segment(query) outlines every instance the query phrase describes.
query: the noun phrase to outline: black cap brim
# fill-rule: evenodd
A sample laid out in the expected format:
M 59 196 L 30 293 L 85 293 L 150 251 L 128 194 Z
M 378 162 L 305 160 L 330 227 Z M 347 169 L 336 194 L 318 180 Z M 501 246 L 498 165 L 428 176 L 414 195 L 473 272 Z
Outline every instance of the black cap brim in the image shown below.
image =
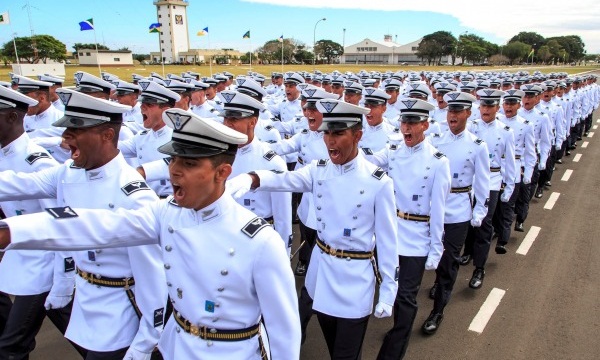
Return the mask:
M 80 117 L 75 117 L 66 115 L 56 121 L 52 124 L 54 127 L 77 128 L 87 128 L 92 127 L 103 124 L 108 123 L 108 121 L 103 120 L 86 118 Z
M 225 153 L 229 153 L 235 155 L 236 150 L 238 146 L 232 145 L 229 150 L 208 146 L 197 145 L 193 145 L 187 144 L 172 140 L 162 146 L 158 147 L 158 151 L 161 153 L 173 156 L 187 157 L 194 158 L 199 158 L 208 157 Z

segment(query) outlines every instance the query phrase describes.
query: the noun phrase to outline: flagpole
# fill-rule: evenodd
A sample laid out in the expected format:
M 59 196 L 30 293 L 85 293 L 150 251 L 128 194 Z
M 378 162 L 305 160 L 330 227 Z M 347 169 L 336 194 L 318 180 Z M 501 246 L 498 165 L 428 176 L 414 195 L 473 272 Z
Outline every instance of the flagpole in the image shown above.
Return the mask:
M 282 60 L 281 64 L 282 74 L 284 71 L 284 41 L 283 36 L 282 34 L 282 39 L 281 44 L 282 42 L 281 58 Z
M 92 25 L 94 33 L 94 37 L 95 45 L 97 56 L 97 62 L 99 73 L 100 78 L 102 78 L 100 63 L 99 54 L 96 37 L 96 24 Z
M 10 30 L 13 36 L 13 42 L 15 53 L 17 63 L 19 70 L 19 74 L 22 75 L 23 75 L 18 54 L 15 37 L 16 34 L 14 32 L 12 27 L 12 23 L 10 21 L 10 15 L 8 11 L 7 11 L 9 22 Z
M 251 37 L 249 37 L 250 41 L 250 71 L 252 71 L 252 42 Z
M 207 35 L 208 37 L 208 47 L 207 51 L 209 59 L 209 64 L 210 74 L 211 78 L 213 76 L 212 67 L 212 56 L 210 52 L 211 48 L 210 41 L 210 30 Z

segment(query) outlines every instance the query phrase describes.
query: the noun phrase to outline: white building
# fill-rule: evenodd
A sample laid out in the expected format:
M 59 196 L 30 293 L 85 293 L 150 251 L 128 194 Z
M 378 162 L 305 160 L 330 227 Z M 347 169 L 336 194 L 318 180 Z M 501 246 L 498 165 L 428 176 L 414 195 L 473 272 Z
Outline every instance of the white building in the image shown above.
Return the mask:
M 161 24 L 159 37 L 160 55 L 165 63 L 181 62 L 179 53 L 189 51 L 189 38 L 187 14 L 187 7 L 189 4 L 187 0 L 156 0 L 153 2 L 157 9 L 157 22 Z M 151 53 L 153 60 L 160 62 L 161 58 L 155 59 L 155 53 Z
M 133 59 L 131 51 L 110 50 L 100 50 L 96 51 L 96 49 L 79 49 L 77 53 L 79 60 L 79 65 L 133 65 Z
M 392 35 L 384 35 L 384 42 L 377 42 L 367 38 L 360 42 L 344 48 L 344 54 L 341 58 L 341 64 L 388 64 L 392 65 L 407 64 L 419 64 L 423 62 L 416 54 L 418 46 L 422 38 L 407 44 L 402 45 L 392 41 Z M 451 62 L 451 57 L 442 57 L 442 63 Z

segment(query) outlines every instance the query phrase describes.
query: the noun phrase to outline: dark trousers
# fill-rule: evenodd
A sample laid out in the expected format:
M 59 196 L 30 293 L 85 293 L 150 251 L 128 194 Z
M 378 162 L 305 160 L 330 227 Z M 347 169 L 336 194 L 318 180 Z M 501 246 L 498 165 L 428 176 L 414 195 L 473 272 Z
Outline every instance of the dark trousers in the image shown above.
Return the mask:
M 5 359 L 16 360 L 29 358 L 29 354 L 35 347 L 35 337 L 41 328 L 44 318 L 47 316 L 60 332 L 64 335 L 69 322 L 72 306 L 72 302 L 62 309 L 45 310 L 44 305 L 48 292 L 36 295 L 22 296 L 16 296 L 8 317 L 5 328 L 0 338 L 0 359 Z M 72 344 L 81 355 L 85 356 L 86 351 L 77 345 Z
M 7 294 L 0 292 L 0 336 L 3 332 L 10 313 L 10 311 L 12 307 L 12 302 Z
M 569 147 L 571 147 L 575 145 L 576 144 L 577 136 L 576 131 L 576 127 L 570 127 L 569 137 L 568 142 Z
M 88 351 L 87 356 L 83 359 L 88 360 L 122 360 L 126 353 L 128 349 L 128 347 L 117 350 L 105 352 L 92 351 Z
M 592 124 L 593 120 L 592 117 L 592 113 L 591 113 L 586 117 L 584 127 L 585 125 L 585 132 L 587 132 L 592 128 Z
M 536 164 L 533 171 L 531 182 L 530 184 L 521 183 L 520 190 L 515 204 L 516 222 L 524 223 L 528 215 L 529 204 L 535 192 L 537 185 L 540 173 Z
M 399 256 L 399 267 L 398 290 L 394 304 L 394 323 L 392 328 L 386 334 L 378 355 L 376 360 L 395 360 L 403 358 L 407 350 L 413 325 L 418 309 L 417 296 L 425 269 L 425 264 L 428 257 L 419 257 Z
M 498 239 L 497 241 L 498 245 L 505 245 L 507 244 L 511 234 L 512 224 L 515 212 L 515 204 L 520 192 L 521 183 L 516 183 L 512 194 L 508 202 L 498 201 L 496 207 L 493 218 L 494 228 L 498 235 Z M 501 190 L 500 194 L 502 194 Z
M 463 247 L 469 226 L 469 221 L 458 223 L 444 224 L 444 250 L 439 264 L 436 270 L 436 282 L 438 285 L 434 301 L 434 312 L 438 313 L 442 313 L 450 298 L 451 294 L 457 275 L 459 267 L 459 261 L 460 251 Z
M 308 293 L 306 288 L 304 285 L 301 290 L 300 295 L 298 301 L 300 322 L 301 326 L 301 332 L 302 336 L 301 338 L 301 342 L 304 343 L 306 336 L 306 329 L 312 317 L 313 313 L 313 300 Z
M 568 135 L 567 138 L 562 144 L 560 150 L 559 149 L 556 153 L 556 160 L 558 160 L 562 159 L 565 154 L 565 151 L 567 151 L 567 147 L 570 140 Z
M 361 353 L 363 342 L 366 332 L 369 319 L 369 316 L 356 319 L 340 318 L 328 315 L 320 312 L 316 312 L 318 320 L 326 342 L 331 360 L 357 360 L 361 359 Z
M 545 170 L 541 171 L 539 177 L 538 182 L 538 186 L 543 187 L 546 181 L 550 181 L 552 179 L 554 164 L 555 166 L 556 156 L 556 152 L 555 147 L 556 146 L 552 145 L 546 164 L 546 166 Z
M 299 251 L 298 257 L 299 261 L 306 263 L 307 267 L 310 262 L 310 258 L 313 248 L 316 243 L 317 231 L 314 229 L 310 228 L 305 225 L 300 221 L 299 226 L 300 231 L 301 241 L 307 241 L 304 245 Z
M 482 222 L 481 227 L 474 228 L 469 225 L 468 233 L 465 242 L 465 251 L 468 255 L 467 249 L 471 249 L 471 254 L 472 254 L 475 267 L 480 268 L 484 268 L 486 262 L 488 257 L 493 231 L 492 219 L 498 202 L 499 195 L 499 191 L 490 190 L 488 206 L 488 211 Z

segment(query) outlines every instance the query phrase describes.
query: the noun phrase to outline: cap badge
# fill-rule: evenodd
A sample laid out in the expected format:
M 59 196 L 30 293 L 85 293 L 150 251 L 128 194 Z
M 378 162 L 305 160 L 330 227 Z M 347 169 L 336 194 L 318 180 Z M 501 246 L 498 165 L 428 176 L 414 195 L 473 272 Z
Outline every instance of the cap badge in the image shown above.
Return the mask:
M 354 83 L 351 81 L 346 81 L 345 83 L 345 87 L 349 87 Z
M 74 74 L 77 84 L 78 83 L 80 82 L 83 76 L 83 73 L 82 72 L 78 72 Z
M 246 79 L 236 79 L 238 84 L 238 86 L 242 86 L 246 81 Z
M 308 97 L 313 97 L 313 96 L 317 90 L 318 89 L 305 89 L 305 92 L 310 96 Z
M 365 92 L 368 94 L 366 95 L 371 95 L 377 90 L 373 88 L 368 88 L 370 89 L 365 89 Z
M 146 90 L 150 84 L 150 82 L 148 81 L 140 81 L 139 84 L 142 89 L 142 91 L 146 91 Z
M 337 102 L 325 102 L 321 101 L 321 104 L 328 113 L 331 113 L 335 108 L 338 104 Z
M 493 90 L 484 90 L 484 92 L 487 96 L 491 96 L 493 95 L 495 91 Z
M 165 79 L 164 81 L 167 86 L 169 86 L 172 80 L 168 79 Z
M 167 112 L 167 116 L 172 120 L 175 130 L 181 130 L 187 123 L 191 118 L 191 116 L 185 115 L 183 115 L 176 113 L 175 114 Z
M 462 94 L 460 93 L 451 93 L 447 94 L 448 96 L 449 97 L 453 100 L 455 100 Z
M 413 107 L 417 102 L 416 100 L 405 100 L 401 102 L 406 106 L 407 109 L 412 109 Z
M 236 93 L 230 92 L 224 93 L 226 92 L 222 92 L 221 94 L 225 100 L 226 103 L 230 103 L 232 100 L 236 95 Z
M 73 94 L 67 93 L 57 92 L 57 94 L 65 106 L 68 106 L 69 101 L 72 95 Z

